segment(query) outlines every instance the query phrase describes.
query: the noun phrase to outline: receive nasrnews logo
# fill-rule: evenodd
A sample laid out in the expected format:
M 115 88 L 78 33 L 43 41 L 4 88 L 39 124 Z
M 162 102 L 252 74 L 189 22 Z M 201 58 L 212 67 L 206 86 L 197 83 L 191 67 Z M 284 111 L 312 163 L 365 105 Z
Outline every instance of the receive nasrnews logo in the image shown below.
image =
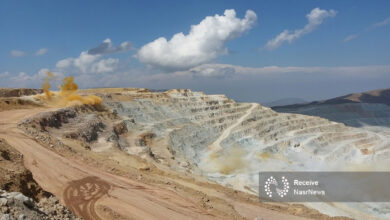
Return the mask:
M 287 194 L 289 191 L 290 185 L 289 187 L 289 182 L 285 176 L 282 176 L 281 180 L 281 184 L 272 176 L 271 176 L 265 181 L 264 188 L 264 189 L 268 197 L 272 198 L 273 194 L 272 190 L 271 189 L 271 185 L 274 185 L 276 190 L 277 195 L 281 197 L 282 198 L 287 195 Z M 281 189 L 280 185 L 284 185 L 283 186 Z
M 259 187 L 258 189 L 260 202 L 390 202 L 390 189 L 389 185 L 390 179 L 390 172 L 369 172 L 365 171 L 353 172 L 346 172 L 338 171 L 334 172 L 326 171 L 290 171 L 270 171 L 266 172 L 259 172 Z

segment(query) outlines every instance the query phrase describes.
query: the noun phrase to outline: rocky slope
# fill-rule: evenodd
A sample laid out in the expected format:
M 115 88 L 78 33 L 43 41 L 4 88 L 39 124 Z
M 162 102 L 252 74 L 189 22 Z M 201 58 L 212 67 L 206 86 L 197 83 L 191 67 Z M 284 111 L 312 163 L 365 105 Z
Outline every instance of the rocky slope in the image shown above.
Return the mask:
M 41 188 L 33 178 L 32 173 L 23 166 L 23 156 L 8 144 L 6 143 L 4 139 L 0 139 L 0 220 L 17 219 L 32 219 L 36 220 L 45 219 L 78 219 L 52 195 Z
M 382 170 L 388 168 L 390 151 L 389 134 L 351 127 L 322 118 L 288 113 L 278 113 L 269 108 L 253 103 L 238 103 L 221 95 L 205 95 L 204 93 L 187 90 L 171 90 L 164 92 L 151 92 L 147 90 L 125 89 L 97 89 L 83 91 L 87 94 L 96 94 L 102 97 L 108 111 L 95 112 L 90 109 L 67 109 L 40 115 L 25 121 L 20 126 L 33 135 L 37 129 L 49 137 L 42 136 L 39 139 L 70 144 L 75 142 L 94 152 L 110 152 L 118 149 L 128 154 L 143 158 L 161 169 L 171 170 L 194 175 L 201 175 L 228 187 L 254 194 L 258 191 L 257 175 L 259 171 L 278 170 L 288 171 L 327 170 Z M 333 216 L 341 215 L 359 218 L 359 212 L 385 218 L 389 217 L 375 211 L 379 208 L 383 208 L 382 204 L 366 204 L 359 207 L 349 204 L 354 211 L 350 212 L 336 208 L 339 206 L 323 203 L 308 205 Z
M 50 109 L 40 108 L 0 112 L 0 123 L 5 126 L 0 126 L 0 137 L 5 137 L 12 146 L 24 155 L 24 164 L 34 175 L 35 180 L 47 190 L 53 193 L 75 213 L 87 219 L 202 219 L 253 219 L 259 217 L 263 219 L 297 220 L 309 218 L 316 219 L 347 219 L 342 217 L 332 218 L 299 204 L 277 204 L 259 203 L 257 196 L 245 193 L 218 185 L 199 176 L 186 173 L 178 173 L 171 169 L 158 168 L 147 160 L 135 155 L 130 155 L 119 148 L 112 147 L 96 152 L 93 147 L 87 149 L 81 140 L 52 135 L 52 131 L 61 130 L 64 125 L 71 123 L 77 127 L 77 119 L 89 114 L 93 114 L 105 120 L 104 114 L 112 115 L 112 112 L 95 110 L 89 107 L 83 106 L 74 108 L 77 116 L 65 121 L 63 116 L 73 108 L 61 109 Z M 26 118 L 30 118 L 21 123 L 18 127 L 19 122 Z M 61 120 L 61 127 L 56 128 L 60 123 L 55 121 Z M 27 135 L 19 128 L 26 129 Z M 41 129 L 40 122 L 42 123 L 44 129 Z
M 27 89 L 23 88 L 19 89 L 4 88 L 0 88 L 0 111 L 10 110 L 14 109 L 18 109 L 31 108 L 39 106 L 39 103 L 35 102 L 32 97 L 34 95 L 42 93 L 42 89 Z
M 33 95 L 39 94 L 43 92 L 42 89 L 37 89 L 19 88 L 0 88 L 0 97 L 17 97 Z
M 80 219 L 76 217 L 64 206 L 53 196 L 41 198 L 39 202 L 35 202 L 33 199 L 26 196 L 19 192 L 8 192 L 0 189 L 0 220 L 21 220 L 25 219 L 32 220 L 47 220 Z
M 0 139 L 0 189 L 11 191 L 18 191 L 32 198 L 36 201 L 41 198 L 49 196 L 50 194 L 44 191 L 34 180 L 30 171 L 27 170 L 23 165 L 23 159 L 22 155 L 6 143 L 4 139 Z

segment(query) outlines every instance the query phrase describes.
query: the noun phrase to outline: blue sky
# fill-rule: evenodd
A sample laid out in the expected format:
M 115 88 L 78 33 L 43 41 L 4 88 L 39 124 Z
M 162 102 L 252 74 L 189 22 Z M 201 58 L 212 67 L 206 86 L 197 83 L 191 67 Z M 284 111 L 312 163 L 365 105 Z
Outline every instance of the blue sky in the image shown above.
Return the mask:
M 45 71 L 53 71 L 60 77 L 64 75 L 75 75 L 82 87 L 122 86 L 160 88 L 186 87 L 211 93 L 224 93 L 238 100 L 267 102 L 286 97 L 297 97 L 309 100 L 326 98 L 347 93 L 390 87 L 390 2 L 385 0 L 363 1 L 352 0 L 334 1 L 297 0 L 273 1 L 121 1 L 73 1 L 69 0 L 25 1 L 14 0 L 0 2 L 0 87 L 39 87 Z M 234 9 L 237 15 L 219 23 L 213 20 L 188 38 L 191 25 L 197 25 L 208 16 L 224 16 L 225 9 Z M 99 46 L 104 40 L 110 48 L 100 54 L 89 55 L 88 51 Z M 175 43 L 170 41 L 173 36 L 182 31 L 185 40 Z M 287 29 L 286 36 L 279 38 L 281 44 L 269 45 Z M 200 43 L 196 43 L 204 31 L 209 37 Z M 227 36 L 218 36 L 218 28 L 227 32 Z M 168 42 L 154 42 L 162 36 Z M 268 66 L 276 66 L 277 70 L 268 71 Z M 314 15 L 311 22 L 306 16 L 310 14 Z M 170 49 L 159 51 L 160 45 Z M 119 46 L 124 42 L 128 43 L 123 47 Z M 217 33 L 207 33 L 214 29 Z M 229 22 L 236 22 L 232 27 Z

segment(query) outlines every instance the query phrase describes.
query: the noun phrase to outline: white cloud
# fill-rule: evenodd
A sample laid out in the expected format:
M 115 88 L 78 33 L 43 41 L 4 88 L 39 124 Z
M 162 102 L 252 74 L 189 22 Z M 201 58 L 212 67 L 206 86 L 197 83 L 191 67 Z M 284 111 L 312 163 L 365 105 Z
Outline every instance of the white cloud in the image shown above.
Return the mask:
M 357 34 L 353 34 L 351 35 L 350 35 L 346 37 L 345 36 L 344 42 L 347 42 L 357 38 L 359 36 Z
M 387 18 L 379 22 L 372 24 L 370 27 L 366 28 L 363 30 L 358 34 L 352 34 L 344 38 L 344 42 L 347 42 L 357 38 L 360 35 L 366 32 L 372 31 L 378 28 L 384 27 L 390 24 L 390 17 Z
M 241 75 L 263 75 L 282 74 L 305 73 L 318 74 L 322 74 L 326 73 L 328 74 L 347 75 L 351 74 L 355 75 L 366 76 L 378 74 L 384 74 L 390 72 L 390 66 L 388 65 L 357 66 L 343 66 L 331 67 L 313 66 L 309 67 L 289 66 L 285 67 L 277 66 L 253 67 L 247 67 L 235 65 L 225 64 L 204 64 L 193 68 L 187 71 L 187 74 L 209 77 L 207 76 L 219 76 L 226 75 L 224 76 Z M 206 74 L 208 73 L 214 73 L 212 74 Z
M 19 50 L 11 50 L 10 52 L 10 56 L 15 57 L 22 57 L 27 55 L 27 52 Z M 45 54 L 49 51 L 48 50 L 47 48 L 42 48 L 38 50 L 34 53 L 35 55 L 36 56 L 40 56 Z
M 298 81 L 304 80 L 303 76 L 308 77 L 329 78 L 363 78 L 386 78 L 390 70 L 390 65 L 357 66 L 338 66 L 334 67 L 312 66 L 307 67 L 293 66 L 282 67 L 282 66 L 248 67 L 228 64 L 203 64 L 187 70 L 168 72 L 170 73 L 158 73 L 151 74 L 145 73 L 132 76 L 130 81 L 138 85 L 146 85 L 150 86 L 156 83 L 175 85 L 178 87 L 182 87 L 179 82 L 194 86 L 197 84 L 196 80 L 218 80 L 213 83 L 224 83 L 228 81 L 233 82 L 237 80 L 243 82 L 247 81 L 250 82 L 251 78 L 255 77 L 266 80 L 271 81 L 275 79 L 283 81 L 283 77 L 292 78 L 296 76 Z M 124 73 L 119 72 L 116 80 L 111 81 L 111 86 L 120 85 L 126 83 L 123 79 L 128 78 L 128 77 L 119 76 Z
M 314 8 L 310 13 L 306 15 L 308 22 L 302 29 L 297 29 L 293 31 L 285 30 L 273 39 L 269 40 L 265 46 L 265 48 L 269 50 L 273 50 L 277 48 L 283 44 L 285 42 L 291 43 L 295 40 L 303 36 L 304 35 L 309 33 L 316 29 L 317 27 L 323 23 L 324 19 L 331 17 L 333 17 L 338 13 L 334 10 L 323 10 L 319 8 Z
M 15 75 L 8 72 L 7 72 L 0 74 L 0 87 L 20 88 L 29 87 L 39 87 L 40 83 L 42 82 L 38 73 L 30 75 L 25 73 L 26 72 L 21 72 Z
M 48 50 L 47 48 L 43 48 L 39 49 L 38 51 L 36 51 L 35 55 L 38 56 L 40 56 L 45 54 L 49 51 Z
M 244 32 L 248 30 L 253 26 L 257 19 L 256 14 L 250 10 L 247 11 L 243 19 L 237 18 L 235 10 L 231 9 L 232 10 L 225 10 L 224 15 L 207 16 L 198 25 L 192 25 L 189 34 L 185 35 L 182 33 L 175 34 L 169 41 L 165 38 L 161 37 L 143 46 L 137 53 L 137 58 L 142 62 L 149 65 L 166 69 L 176 70 L 179 69 L 187 69 L 214 59 L 219 56 L 227 53 L 227 49 L 224 47 L 226 42 L 239 36 Z
M 18 50 L 11 50 L 10 53 L 11 56 L 14 57 L 22 57 L 26 55 L 26 52 Z
M 24 72 L 20 72 L 17 74 L 13 74 L 7 71 L 7 72 L 0 73 L 0 87 L 15 88 L 41 88 L 41 86 L 46 76 L 49 71 L 55 74 L 55 78 L 53 79 L 57 82 L 53 82 L 52 87 L 52 89 L 56 89 L 58 84 L 60 84 L 62 79 L 64 75 L 60 72 L 55 72 L 57 71 L 50 70 L 47 68 L 43 68 L 38 71 L 38 72 L 31 74 L 26 73 Z
M 87 52 L 89 51 L 85 51 L 80 54 L 80 56 L 76 58 L 68 58 L 61 60 L 56 63 L 56 68 L 64 72 L 72 72 L 76 71 L 80 74 L 86 74 L 103 73 L 108 72 L 112 73 L 118 68 L 119 64 L 119 59 L 115 58 L 111 58 L 103 59 L 101 55 L 92 55 Z
M 56 64 L 56 70 L 64 73 L 83 74 L 91 74 L 93 75 L 97 73 L 101 74 L 104 73 L 113 73 L 117 71 L 121 64 L 119 58 L 104 58 L 104 55 L 111 53 L 114 53 L 127 51 L 133 48 L 130 42 L 125 41 L 118 46 L 113 45 L 110 39 L 105 39 L 100 45 L 87 51 L 81 52 L 79 56 L 75 58 L 71 57 L 60 60 Z
M 119 64 L 119 59 L 109 58 L 107 59 L 102 59 L 92 65 L 91 66 L 91 72 L 100 73 L 105 73 L 105 72 L 109 73 L 113 73 L 117 68 Z
M 373 24 L 372 27 L 375 28 L 386 26 L 390 24 L 390 17 L 387 18 L 380 22 Z
M 114 46 L 111 40 L 112 39 L 106 38 L 101 44 L 96 47 L 89 50 L 88 49 L 88 54 L 94 55 L 105 54 L 121 52 L 124 52 L 133 49 L 133 47 L 131 43 L 127 41 L 123 42 L 118 46 Z

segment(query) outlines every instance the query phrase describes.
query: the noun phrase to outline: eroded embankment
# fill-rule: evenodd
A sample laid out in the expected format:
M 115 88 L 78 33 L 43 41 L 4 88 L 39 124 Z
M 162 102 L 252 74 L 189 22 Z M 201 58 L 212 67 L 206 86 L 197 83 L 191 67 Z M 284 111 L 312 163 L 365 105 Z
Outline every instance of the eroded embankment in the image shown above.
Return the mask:
M 23 155 L 10 146 L 4 139 L 0 139 L 0 189 L 2 189 L 11 192 L 20 192 L 27 196 L 32 198 L 36 201 L 44 197 L 49 197 L 51 194 L 43 190 L 36 182 L 33 178 L 32 173 L 24 167 L 23 162 Z
M 74 181 L 79 181 L 87 177 L 96 177 L 103 181 L 112 184 L 108 193 L 96 201 L 92 201 L 94 212 L 80 213 L 87 219 L 95 219 L 96 215 L 103 219 L 113 219 L 122 216 L 123 218 L 152 219 L 226 219 L 229 215 L 205 209 L 199 206 L 194 198 L 187 196 L 182 196 L 174 191 L 147 184 L 142 183 L 110 174 L 97 168 L 74 159 L 69 155 L 70 158 L 66 158 L 65 151 L 60 155 L 44 147 L 33 139 L 24 135 L 17 127 L 17 122 L 28 116 L 33 114 L 33 112 L 24 110 L 0 113 L 0 120 L 5 126 L 1 128 L 0 137 L 7 136 L 7 141 L 25 156 L 25 165 L 33 173 L 36 180 L 41 186 L 51 192 L 64 201 L 64 190 Z M 36 113 L 43 110 L 35 110 Z M 57 144 L 54 148 L 58 148 Z M 152 211 L 149 209 L 153 207 Z
M 23 122 L 20 126 L 31 135 L 33 139 L 27 137 L 15 139 L 11 139 L 12 144 L 24 154 L 29 156 L 26 161 L 27 165 L 32 171 L 37 180 L 43 187 L 57 196 L 77 213 L 87 219 L 94 219 L 98 217 L 104 219 L 124 218 L 163 219 L 250 219 L 260 216 L 265 219 L 301 219 L 296 216 L 327 219 L 328 217 L 317 212 L 300 205 L 281 205 L 259 204 L 256 197 L 213 184 L 196 175 L 188 174 L 181 174 L 159 167 L 165 156 L 160 157 L 156 148 L 140 155 L 149 155 L 155 163 L 149 163 L 148 158 L 141 159 L 123 152 L 122 146 L 127 146 L 122 142 L 138 125 L 136 120 L 119 118 L 111 111 L 101 111 L 87 107 L 63 109 L 49 113 L 39 114 Z M 129 146 L 147 148 L 154 144 L 158 134 L 144 134 L 138 139 L 131 139 L 139 144 Z M 15 117 L 6 119 L 10 126 L 8 130 L 19 134 L 14 121 L 20 120 L 33 113 L 18 111 L 13 113 Z M 118 144 L 107 149 L 101 150 L 101 141 Z M 80 199 L 81 203 L 73 204 L 75 198 Z M 105 126 L 99 126 L 100 122 Z M 68 135 L 76 133 L 80 135 Z M 173 164 L 175 158 L 171 159 Z M 93 132 L 89 132 L 90 127 Z M 112 138 L 113 133 L 116 138 Z
M 38 115 L 22 123 L 22 127 L 43 145 L 62 154 L 70 152 L 97 166 L 121 175 L 130 176 L 143 183 L 156 182 L 166 188 L 166 179 L 170 177 L 169 188 L 175 192 L 179 187 L 185 195 L 191 195 L 195 204 L 208 212 L 225 213 L 225 218 L 252 217 L 262 216 L 271 209 L 277 209 L 273 216 L 283 213 L 316 218 L 328 218 L 317 212 L 304 207 L 258 204 L 254 189 L 256 185 L 243 178 L 236 178 L 236 175 L 251 175 L 257 171 L 247 172 L 249 167 L 247 161 L 257 161 L 259 158 L 249 159 L 245 155 L 258 156 L 268 152 L 269 158 L 282 165 L 285 160 L 272 157 L 282 150 L 286 150 L 287 146 L 297 144 L 279 139 L 290 132 L 302 127 L 311 132 L 324 131 L 334 128 L 342 130 L 344 127 L 319 118 L 290 115 L 280 115 L 263 106 L 245 103 L 237 103 L 220 95 L 206 95 L 188 90 L 181 90 L 159 93 L 131 90 L 121 92 L 117 90 L 112 93 L 98 91 L 109 109 L 99 110 L 88 107 L 73 107 Z M 234 193 L 229 189 L 211 184 L 204 179 L 196 184 L 189 184 L 191 178 L 201 179 L 201 174 L 230 187 L 253 193 L 254 195 Z M 219 137 L 221 150 L 213 157 L 209 157 L 209 148 Z M 259 138 L 269 145 L 269 149 L 281 147 L 276 151 L 263 150 L 264 144 L 259 144 L 260 148 L 253 148 Z M 97 202 L 97 208 L 110 207 Z M 268 161 L 260 157 L 265 166 L 269 166 Z M 318 130 L 311 130 L 318 125 L 324 125 Z M 274 132 L 279 126 L 288 128 Z M 232 183 L 235 178 L 244 181 Z M 88 177 L 83 175 L 74 181 Z M 214 178 L 213 174 L 218 174 L 218 179 Z M 216 193 L 216 188 L 224 193 Z M 311 137 L 307 134 L 300 138 Z M 272 147 L 275 141 L 278 145 Z M 246 152 L 252 149 L 256 152 Z M 98 200 L 105 201 L 104 197 Z M 150 177 L 151 174 L 159 176 Z
M 71 219 L 78 219 L 67 208 L 60 204 L 58 200 L 50 193 L 42 189 L 40 185 L 33 179 L 33 174 L 23 166 L 23 155 L 10 146 L 4 139 L 0 139 L 0 216 L 4 219 L 48 219 L 62 219 L 66 218 Z
M 249 103 L 238 103 L 231 100 L 222 95 L 206 95 L 200 92 L 193 92 L 189 90 L 172 90 L 162 93 L 148 93 L 138 94 L 127 92 L 108 94 L 102 96 L 105 104 L 116 112 L 124 119 L 133 122 L 127 124 L 127 131 L 118 138 L 122 150 L 130 154 L 148 158 L 156 162 L 157 166 L 165 166 L 178 171 L 194 174 L 199 174 L 226 186 L 251 193 L 256 194 L 258 187 L 257 175 L 259 171 L 281 170 L 288 171 L 303 171 L 307 170 L 334 171 L 384 170 L 389 167 L 390 142 L 388 137 L 369 130 L 350 127 L 322 118 L 296 114 L 278 113 L 269 108 L 259 105 L 255 107 Z M 365 212 L 369 213 L 374 208 L 367 204 L 362 208 L 351 205 L 351 211 L 333 204 L 324 203 L 315 207 L 331 215 L 343 215 L 357 218 L 366 216 Z M 144 141 L 139 141 L 139 137 L 143 137 L 147 134 L 148 139 Z M 98 145 L 91 144 L 92 150 Z

